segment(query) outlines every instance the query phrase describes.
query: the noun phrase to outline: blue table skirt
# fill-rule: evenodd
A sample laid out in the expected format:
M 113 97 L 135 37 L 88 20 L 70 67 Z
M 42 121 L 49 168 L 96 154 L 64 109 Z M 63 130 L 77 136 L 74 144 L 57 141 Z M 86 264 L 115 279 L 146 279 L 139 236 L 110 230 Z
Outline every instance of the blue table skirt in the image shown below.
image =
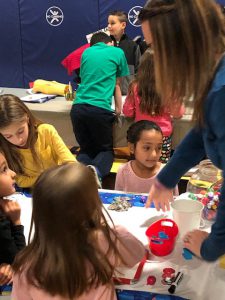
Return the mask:
M 115 197 L 129 197 L 131 202 L 132 206 L 144 207 L 147 200 L 147 196 L 138 194 L 128 193 L 120 192 L 122 193 L 115 193 L 109 190 L 109 192 L 103 191 L 99 191 L 99 195 L 104 205 L 105 204 L 111 204 L 113 201 Z M 16 187 L 17 192 L 20 192 L 24 194 L 25 196 L 30 197 L 31 197 L 31 193 L 30 189 L 26 188 L 22 188 Z M 150 207 L 153 208 L 154 208 L 154 203 L 152 202 Z
M 154 293 L 148 292 L 139 291 L 127 290 L 116 290 L 118 300 L 189 300 L 185 298 L 184 298 L 174 295 L 167 295 Z
M 103 191 L 99 191 L 99 195 L 104 205 L 105 204 L 111 204 L 113 201 L 115 197 L 129 197 L 131 202 L 132 206 L 144 207 L 147 200 L 147 196 L 138 194 L 128 193 L 120 192 L 122 193 L 115 193 L 109 190 L 109 192 Z M 23 193 L 25 196 L 30 197 L 31 197 L 31 190 L 27 188 L 19 188 L 17 185 L 16 187 L 16 191 L 19 192 Z M 153 208 L 154 208 L 154 203 L 152 202 L 150 207 Z

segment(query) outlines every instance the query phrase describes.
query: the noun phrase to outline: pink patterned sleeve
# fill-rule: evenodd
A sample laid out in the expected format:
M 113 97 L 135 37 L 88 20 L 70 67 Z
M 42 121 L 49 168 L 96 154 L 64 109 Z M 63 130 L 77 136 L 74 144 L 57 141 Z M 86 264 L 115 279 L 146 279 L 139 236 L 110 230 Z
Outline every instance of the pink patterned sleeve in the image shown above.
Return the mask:
M 132 267 L 136 264 L 142 260 L 146 252 L 145 248 L 141 241 L 139 240 L 124 227 L 119 225 L 115 227 L 116 232 L 119 238 L 118 242 L 117 243 L 117 247 L 126 264 L 127 267 Z

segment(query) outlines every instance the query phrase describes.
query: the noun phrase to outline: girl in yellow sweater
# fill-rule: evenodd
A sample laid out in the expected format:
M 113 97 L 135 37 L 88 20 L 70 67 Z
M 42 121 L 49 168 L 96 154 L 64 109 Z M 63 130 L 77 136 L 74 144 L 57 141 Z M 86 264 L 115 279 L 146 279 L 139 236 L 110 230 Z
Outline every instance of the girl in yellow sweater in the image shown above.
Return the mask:
M 67 162 L 74 162 L 75 158 L 64 143 L 54 127 L 48 124 L 44 124 L 35 118 L 27 107 L 18 97 L 8 94 L 0 96 L 0 144 L 4 152 L 10 168 L 17 173 L 16 182 L 19 187 L 26 188 L 32 187 L 39 175 L 46 169 L 53 166 L 60 165 Z

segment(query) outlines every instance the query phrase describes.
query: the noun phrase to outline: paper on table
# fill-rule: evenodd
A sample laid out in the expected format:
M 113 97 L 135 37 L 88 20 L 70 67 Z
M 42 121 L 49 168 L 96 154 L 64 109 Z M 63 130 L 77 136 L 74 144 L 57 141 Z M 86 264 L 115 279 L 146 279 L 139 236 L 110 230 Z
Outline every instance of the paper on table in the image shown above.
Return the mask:
M 56 95 L 42 94 L 44 93 L 37 93 L 39 94 L 28 95 L 20 98 L 23 102 L 36 103 L 42 103 L 47 101 L 56 97 Z

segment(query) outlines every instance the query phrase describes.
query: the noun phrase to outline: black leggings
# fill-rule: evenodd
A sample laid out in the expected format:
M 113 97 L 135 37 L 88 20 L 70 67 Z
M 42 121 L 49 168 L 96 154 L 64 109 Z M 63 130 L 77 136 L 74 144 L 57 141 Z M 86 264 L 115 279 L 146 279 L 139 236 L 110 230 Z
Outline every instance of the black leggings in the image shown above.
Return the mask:
M 95 166 L 103 177 L 109 173 L 113 162 L 113 123 L 115 119 L 115 114 L 111 111 L 94 106 L 85 104 L 73 104 L 70 114 L 74 132 L 77 142 L 79 143 L 80 149 L 77 159 L 81 162 L 87 165 L 91 164 Z

